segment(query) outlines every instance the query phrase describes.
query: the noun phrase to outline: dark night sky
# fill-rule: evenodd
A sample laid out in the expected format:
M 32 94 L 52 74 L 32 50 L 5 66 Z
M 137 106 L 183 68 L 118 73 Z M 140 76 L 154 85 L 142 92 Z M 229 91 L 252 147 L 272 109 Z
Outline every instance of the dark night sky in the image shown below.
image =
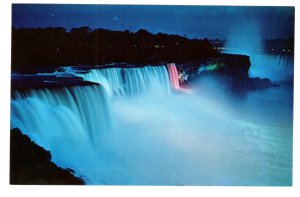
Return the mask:
M 290 37 L 294 35 L 294 7 L 259 7 L 209 6 L 141 6 L 132 5 L 130 6 L 122 5 L 54 5 L 30 5 L 14 4 L 12 7 L 12 22 L 15 27 L 38 27 L 57 26 L 64 27 L 68 30 L 74 27 L 88 26 L 92 28 L 102 28 L 114 30 L 129 30 L 134 32 L 142 28 L 154 33 L 161 32 L 165 33 L 185 35 L 190 38 L 227 38 L 231 33 L 238 34 L 246 31 L 251 34 L 252 29 L 263 38 L 267 38 Z

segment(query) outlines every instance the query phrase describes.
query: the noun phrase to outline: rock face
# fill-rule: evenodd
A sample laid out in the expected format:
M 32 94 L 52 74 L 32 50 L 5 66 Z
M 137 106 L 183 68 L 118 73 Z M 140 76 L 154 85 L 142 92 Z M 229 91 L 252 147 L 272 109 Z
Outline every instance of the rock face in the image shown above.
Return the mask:
M 181 72 L 185 71 L 189 76 L 190 79 L 192 80 L 199 77 L 198 75 L 201 75 L 209 73 L 215 73 L 217 72 L 223 75 L 226 75 L 241 78 L 248 78 L 248 72 L 251 65 L 251 64 L 249 56 L 243 55 L 223 54 L 221 54 L 217 57 L 211 58 L 207 58 L 200 61 L 186 63 L 178 64 L 177 63 L 178 69 Z
M 249 56 L 243 55 L 224 54 L 221 54 L 220 59 L 224 66 L 222 67 L 220 67 L 220 72 L 221 72 L 227 75 L 231 75 L 235 77 L 243 78 L 247 78 L 249 77 L 248 73 L 251 65 L 250 58 Z
M 10 184 L 17 185 L 83 185 L 84 181 L 80 178 L 73 176 L 74 171 L 70 169 L 63 169 L 55 165 L 51 160 L 51 155 L 49 151 L 47 151 L 30 140 L 30 138 L 25 135 L 23 135 L 19 129 L 11 129 L 10 148 Z
M 220 83 L 225 85 L 227 89 L 231 91 L 234 94 L 242 94 L 249 90 L 262 89 L 277 86 L 277 85 L 272 83 L 270 79 L 266 78 L 251 78 L 248 73 L 250 68 L 251 64 L 249 56 L 244 55 L 226 54 L 220 54 L 218 57 L 214 58 L 203 59 L 202 61 L 185 64 L 179 64 L 178 67 L 180 72 L 186 72 L 188 76 L 188 81 L 183 82 L 184 85 L 191 83 L 196 80 L 202 80 L 208 77 L 217 79 Z

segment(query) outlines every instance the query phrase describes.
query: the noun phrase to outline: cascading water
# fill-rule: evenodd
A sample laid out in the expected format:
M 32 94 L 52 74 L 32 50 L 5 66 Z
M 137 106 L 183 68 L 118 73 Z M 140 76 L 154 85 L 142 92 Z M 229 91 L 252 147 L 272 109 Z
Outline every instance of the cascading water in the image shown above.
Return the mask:
M 180 89 L 179 82 L 178 73 L 176 65 L 174 63 L 170 63 L 166 65 L 168 66 L 167 67 L 170 81 L 172 88 L 176 89 L 174 90 L 178 90 Z
M 261 38 L 261 34 L 259 32 L 258 26 L 254 24 L 248 24 L 245 26 L 241 26 L 238 34 L 235 29 L 230 35 L 227 40 L 225 48 L 229 48 L 229 50 L 226 50 L 225 53 L 236 54 L 241 54 L 250 56 L 251 66 L 249 72 L 250 77 L 255 77 L 268 78 L 274 82 L 292 80 L 294 72 L 294 54 L 288 51 L 282 51 L 286 53 L 279 54 L 271 53 L 264 53 L 262 49 L 263 49 L 263 42 Z
M 81 77 L 88 81 L 89 81 L 101 84 L 106 90 L 110 96 L 114 95 L 119 97 L 125 95 L 124 88 L 124 86 L 122 74 L 122 68 L 106 68 L 102 69 L 93 69 L 89 71 L 86 73 L 82 73 L 76 74 L 76 75 Z
M 111 131 L 111 118 L 109 102 L 105 90 L 100 85 L 91 85 L 87 86 L 74 86 L 48 89 L 48 88 L 24 90 L 20 91 L 16 90 L 12 91 L 11 112 L 11 128 L 18 128 L 32 139 L 38 144 L 51 151 L 53 161 L 63 167 L 72 167 L 80 173 L 81 171 L 79 166 L 83 163 L 82 159 L 89 157 L 90 160 L 95 149 L 101 148 L 101 143 L 105 138 L 106 132 Z M 69 154 L 75 152 L 77 154 Z M 70 160 L 72 164 L 70 165 Z
M 99 131 L 101 131 L 109 129 L 110 121 L 110 113 L 108 105 L 108 100 L 105 92 L 101 86 L 95 85 L 83 87 L 83 86 L 66 87 L 55 89 L 49 89 L 45 88 L 41 89 L 34 89 L 20 92 L 18 91 L 13 91 L 12 96 L 13 102 L 22 99 L 30 98 L 34 98 L 39 100 L 47 105 L 52 106 L 64 106 L 70 109 L 75 115 L 81 119 L 80 123 L 81 122 L 88 133 L 91 139 L 99 137 Z M 14 112 L 14 105 L 12 105 L 12 112 Z
M 293 60 L 293 56 L 291 55 L 283 55 L 267 54 L 263 54 L 255 53 L 250 56 L 251 61 L 251 65 L 250 70 L 249 72 L 250 76 L 256 77 L 263 76 L 269 78 L 273 81 L 278 81 L 291 80 L 293 77 L 293 72 L 294 74 L 293 67 L 294 63 Z
M 103 85 L 107 91 L 109 95 L 113 95 L 118 97 L 123 96 L 133 96 L 151 92 L 155 91 L 167 95 L 170 93 L 170 87 L 168 75 L 166 68 L 163 66 L 145 66 L 147 67 L 133 68 L 112 68 L 92 69 L 87 73 L 81 74 L 83 73 L 75 74 L 81 77 L 88 81 L 96 82 Z
M 120 97 L 121 96 L 132 96 L 154 91 L 161 92 L 161 96 L 170 95 L 170 87 L 167 70 L 164 66 L 148 66 L 150 67 L 132 68 L 116 68 L 94 69 L 84 74 L 76 74 L 88 80 L 102 85 L 72 86 L 57 88 L 48 88 L 17 90 L 13 90 L 12 94 L 11 111 L 11 128 L 18 128 L 32 139 L 38 144 L 51 151 L 53 161 L 62 167 L 71 167 L 80 175 L 85 176 L 85 180 L 90 184 L 99 182 L 89 175 L 93 174 L 95 169 L 105 164 L 106 161 L 101 160 L 105 152 L 105 146 L 109 141 L 113 143 L 114 140 L 108 140 L 108 134 L 113 131 L 111 119 L 111 109 L 107 95 Z M 94 168 L 85 167 L 84 161 L 94 161 Z M 89 170 L 93 171 L 87 173 Z

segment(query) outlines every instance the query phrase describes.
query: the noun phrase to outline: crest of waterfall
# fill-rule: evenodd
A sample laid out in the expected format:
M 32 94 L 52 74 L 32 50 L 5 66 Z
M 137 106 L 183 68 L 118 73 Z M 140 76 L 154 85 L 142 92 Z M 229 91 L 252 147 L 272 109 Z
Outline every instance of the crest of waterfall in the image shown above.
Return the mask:
M 141 95 L 145 93 L 150 93 L 166 95 L 170 94 L 170 88 L 169 76 L 168 71 L 165 66 L 144 66 L 146 67 L 126 68 L 110 68 L 92 69 L 86 73 L 80 73 L 76 75 L 83 78 L 87 81 L 89 81 L 101 84 L 103 86 L 110 96 L 122 97 L 123 96 L 130 96 Z
M 122 69 L 120 68 L 107 68 L 103 69 L 92 69 L 90 70 L 86 73 L 80 73 L 75 75 L 82 77 L 87 81 L 89 81 L 101 84 L 104 87 L 108 94 L 110 96 L 114 95 L 120 97 L 125 95 L 124 88 L 124 86 L 122 76 Z

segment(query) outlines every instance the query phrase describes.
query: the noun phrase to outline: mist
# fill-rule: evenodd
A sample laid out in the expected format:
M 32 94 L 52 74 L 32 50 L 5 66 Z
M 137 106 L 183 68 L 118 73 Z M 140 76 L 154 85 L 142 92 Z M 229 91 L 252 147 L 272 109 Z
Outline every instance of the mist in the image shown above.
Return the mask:
M 260 25 L 254 21 L 244 20 L 246 19 L 242 19 L 234 25 L 232 26 L 231 31 L 230 30 L 226 39 L 227 41 L 225 46 L 230 49 L 228 53 L 237 54 L 241 54 L 250 56 L 255 53 L 262 49 L 262 40 L 263 38 L 260 29 L 261 31 Z
M 247 55 L 250 57 L 251 65 L 249 72 L 249 77 L 269 78 L 271 81 L 276 82 L 291 80 L 293 80 L 294 66 L 293 54 L 275 54 L 265 53 L 263 50 L 263 39 L 266 39 L 263 33 L 264 25 L 255 21 L 250 21 L 245 19 L 241 19 L 232 29 L 232 30 L 228 35 L 226 40 L 227 40 L 225 47 L 229 49 L 226 53 Z
M 290 184 L 291 172 L 290 160 L 291 154 L 290 150 L 292 141 L 290 141 L 291 129 L 288 125 L 289 120 L 283 120 L 275 126 L 274 121 L 277 117 L 269 117 L 269 114 L 263 113 L 258 114 L 254 111 L 247 111 L 253 107 L 248 100 L 237 102 L 235 98 L 231 98 L 223 92 L 224 97 L 220 96 L 220 92 L 213 91 L 205 92 L 202 88 L 199 92 L 195 91 L 192 95 L 174 94 L 167 98 L 153 95 L 147 95 L 134 99 L 123 99 L 114 101 L 112 110 L 115 117 L 114 130 L 106 138 L 108 156 L 113 159 L 112 163 L 119 165 L 112 173 L 116 173 L 113 177 L 111 173 L 106 173 L 108 169 L 104 168 L 96 182 L 107 181 L 106 183 L 115 184 L 178 185 L 271 185 Z M 253 121 L 260 118 L 265 119 L 268 115 L 269 121 L 257 123 Z M 217 82 L 209 82 L 215 84 L 215 90 L 219 89 Z M 261 101 L 257 97 L 256 104 L 261 105 Z M 284 168 L 280 171 L 276 170 L 279 166 Z M 272 167 L 268 166 L 268 162 L 272 162 Z M 279 106 L 277 112 L 283 110 Z M 244 111 L 240 111 L 241 105 Z M 266 113 L 271 109 L 265 109 Z M 266 106 L 271 108 L 275 106 Z M 290 119 L 290 116 L 285 118 Z

